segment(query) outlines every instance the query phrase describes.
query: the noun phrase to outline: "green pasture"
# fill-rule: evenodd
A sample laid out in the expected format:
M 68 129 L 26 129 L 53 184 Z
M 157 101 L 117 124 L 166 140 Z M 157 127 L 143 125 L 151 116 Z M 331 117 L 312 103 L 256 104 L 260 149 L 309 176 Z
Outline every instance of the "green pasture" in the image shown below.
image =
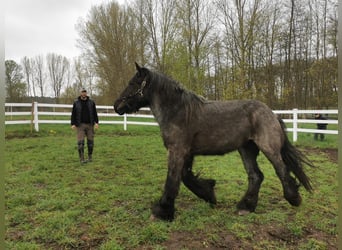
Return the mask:
M 166 151 L 161 140 L 158 127 L 128 126 L 128 131 L 123 131 L 123 125 L 101 125 L 96 132 L 93 162 L 83 165 L 79 164 L 78 159 L 75 132 L 71 130 L 69 125 L 50 125 L 42 124 L 39 132 L 31 132 L 30 125 L 14 125 L 6 126 L 5 160 L 6 164 L 5 193 L 6 249 L 187 249 L 337 249 L 337 160 L 330 152 L 334 153 L 337 149 L 337 135 L 327 135 L 325 142 L 314 141 L 312 134 L 299 134 L 297 146 L 313 161 L 317 168 L 306 170 L 313 182 L 314 192 L 310 193 L 300 188 L 304 203 L 298 208 L 290 206 L 283 197 L 280 182 L 276 176 L 272 167 L 262 154 L 257 160 L 265 176 L 260 192 L 259 202 L 256 212 L 245 216 L 236 215 L 235 206 L 246 190 L 247 184 L 247 177 L 237 152 L 222 156 L 196 157 L 193 171 L 200 172 L 202 176 L 217 179 L 216 192 L 218 204 L 213 208 L 190 192 L 182 185 L 176 204 L 177 212 L 173 223 L 149 220 L 151 203 L 160 197 L 166 176 Z

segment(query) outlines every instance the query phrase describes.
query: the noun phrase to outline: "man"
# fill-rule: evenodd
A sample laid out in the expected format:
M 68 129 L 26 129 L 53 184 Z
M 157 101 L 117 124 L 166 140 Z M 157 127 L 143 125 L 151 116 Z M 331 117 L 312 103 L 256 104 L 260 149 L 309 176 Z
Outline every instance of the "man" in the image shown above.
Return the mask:
M 77 129 L 77 139 L 78 149 L 80 161 L 82 164 L 87 162 L 84 156 L 84 151 L 85 137 L 87 137 L 88 161 L 92 161 L 92 156 L 94 144 L 94 126 L 98 129 L 98 117 L 95 102 L 88 97 L 86 89 L 83 88 L 81 91 L 80 96 L 74 101 L 73 106 L 71 118 L 71 127 L 73 130 Z
M 327 128 L 327 123 L 317 123 L 317 129 L 322 130 L 326 130 Z M 323 133 L 315 133 L 314 135 L 314 139 L 317 140 L 318 140 L 318 136 L 320 136 L 320 140 L 323 141 L 325 136 L 324 135 Z M 318 120 L 328 120 L 323 116 L 321 115 L 323 114 L 315 114 L 315 119 Z

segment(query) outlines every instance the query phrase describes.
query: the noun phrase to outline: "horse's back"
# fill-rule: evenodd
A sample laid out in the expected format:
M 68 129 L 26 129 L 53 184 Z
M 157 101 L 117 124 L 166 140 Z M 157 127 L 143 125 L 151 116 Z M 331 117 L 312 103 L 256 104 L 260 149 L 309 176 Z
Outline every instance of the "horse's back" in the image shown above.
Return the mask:
M 281 128 L 277 118 L 270 108 L 262 102 L 255 100 L 233 100 L 229 101 L 212 101 L 205 103 L 197 119 L 196 124 L 191 127 L 195 133 L 193 143 L 194 150 L 200 154 L 207 152 L 209 154 L 223 154 L 237 149 L 246 143 L 247 141 L 252 140 L 263 145 L 270 144 L 271 139 L 273 144 L 281 144 L 282 137 Z
M 284 142 L 284 132 L 281 126 L 277 117 L 269 107 L 265 104 L 257 100 L 239 100 L 235 101 L 228 101 L 225 105 L 231 105 L 233 110 L 240 112 L 240 117 L 234 117 L 236 123 L 241 125 L 241 121 L 247 119 L 243 116 L 247 117 L 248 122 L 249 136 L 249 140 L 253 140 L 258 146 L 262 151 L 272 151 L 272 149 L 280 149 Z
M 228 122 L 233 126 L 242 125 L 253 126 L 258 124 L 256 123 L 264 123 L 265 120 L 271 123 L 278 123 L 275 115 L 269 107 L 265 104 L 259 101 L 255 100 L 232 100 L 228 101 L 213 101 L 205 103 L 200 117 L 207 120 L 212 124 L 215 123 Z

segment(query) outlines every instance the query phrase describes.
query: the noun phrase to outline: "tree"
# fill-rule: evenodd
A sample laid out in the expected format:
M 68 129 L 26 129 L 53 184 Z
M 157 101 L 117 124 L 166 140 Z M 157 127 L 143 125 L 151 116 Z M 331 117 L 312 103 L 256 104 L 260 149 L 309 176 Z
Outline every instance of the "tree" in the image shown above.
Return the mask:
M 25 83 L 23 83 L 23 75 L 21 66 L 16 63 L 15 61 L 11 60 L 6 60 L 5 63 L 6 88 L 6 98 L 8 102 L 16 102 L 20 101 L 24 96 L 25 98 L 26 88 Z
M 277 104 L 277 99 L 279 96 L 279 91 L 277 87 L 276 80 L 278 74 L 276 70 L 278 45 L 280 38 L 280 22 L 281 18 L 279 5 L 275 2 L 274 3 L 270 3 L 262 8 L 262 14 L 260 18 L 260 25 L 258 33 L 263 35 L 258 37 L 254 51 L 256 51 L 254 60 L 256 63 L 255 67 L 257 72 L 255 75 L 256 98 L 263 101 L 273 108 L 276 108 Z
M 253 69 L 256 69 L 255 60 L 255 47 L 262 36 L 259 34 L 261 18 L 261 0 L 248 1 L 246 0 L 236 0 L 229 2 L 223 0 L 219 0 L 215 3 L 218 7 L 221 22 L 224 26 L 224 43 L 227 50 L 226 53 L 227 66 L 230 67 L 231 80 L 227 89 L 231 98 L 255 98 L 255 80 L 253 77 Z
M 47 63 L 49 75 L 51 83 L 51 86 L 53 90 L 55 99 L 60 97 L 62 88 L 65 83 L 68 79 L 67 77 L 70 69 L 70 65 L 68 59 L 65 57 L 52 53 L 51 53 L 47 55 Z
M 84 60 L 82 60 L 80 56 L 79 58 L 75 59 L 74 64 L 73 63 L 74 67 L 75 77 L 74 75 L 75 84 L 73 84 L 77 87 L 77 91 L 83 87 L 87 89 L 88 93 L 91 95 L 95 94 L 96 88 L 95 83 L 96 75 L 93 68 L 92 69 L 91 64 L 87 64 Z
M 22 62 L 24 74 L 27 86 L 27 96 L 32 96 L 32 94 L 31 89 L 33 88 L 34 90 L 34 84 L 32 80 L 31 82 L 32 71 L 31 62 L 29 58 L 25 56 L 22 60 L 21 62 Z
M 177 12 L 179 33 L 180 35 L 178 39 L 179 44 L 178 51 L 185 55 L 180 55 L 180 58 L 186 56 L 185 60 L 185 65 L 181 65 L 186 69 L 185 74 L 184 84 L 189 88 L 200 94 L 204 95 L 205 83 L 205 79 L 204 75 L 207 61 L 209 46 L 209 36 L 212 29 L 214 20 L 211 11 L 212 6 L 210 2 L 209 3 L 203 0 L 182 0 L 177 2 Z
M 40 95 L 42 97 L 44 96 L 46 84 L 45 85 L 46 74 L 45 76 L 44 57 L 41 55 L 37 55 L 39 56 L 34 57 L 31 62 L 32 63 L 33 71 L 34 77 L 33 75 L 34 82 L 37 88 L 39 89 Z
M 100 6 L 95 6 L 90 10 L 87 21 L 81 21 L 78 25 L 78 30 L 80 35 L 79 46 L 83 49 L 85 56 L 89 62 L 94 68 L 98 77 L 103 80 L 97 85 L 99 93 L 109 102 L 112 102 L 113 96 L 118 95 L 123 87 L 127 84 L 129 78 L 134 72 L 134 63 L 140 55 L 141 40 L 145 39 L 136 26 L 135 18 L 128 13 L 131 11 L 123 9 L 124 8 L 114 1 Z
M 133 12 L 139 27 L 139 33 L 146 37 L 144 44 L 141 45 L 141 48 L 146 48 L 147 54 L 151 55 L 151 59 L 150 63 L 158 70 L 165 73 L 170 73 L 170 66 L 168 63 L 168 57 L 171 56 L 172 41 L 174 41 L 177 36 L 176 19 L 176 0 L 163 0 L 159 1 L 153 0 L 137 0 L 135 3 Z
M 230 99 L 253 98 L 266 102 L 273 108 L 308 108 L 337 106 L 337 25 L 336 0 L 271 1 L 261 0 L 135 0 L 124 6 L 112 1 L 91 8 L 86 19 L 79 22 L 77 28 L 80 34 L 79 45 L 83 51 L 82 60 L 76 61 L 73 69 L 65 74 L 62 90 L 72 98 L 74 92 L 78 92 L 80 86 L 84 86 L 92 92 L 101 97 L 100 102 L 107 105 L 117 96 L 135 72 L 134 61 L 171 76 L 196 93 L 212 99 Z M 27 82 L 31 88 L 27 89 L 28 94 L 38 90 L 38 79 L 35 63 L 30 60 L 31 77 L 27 77 Z M 52 80 L 52 74 L 50 69 L 48 77 Z

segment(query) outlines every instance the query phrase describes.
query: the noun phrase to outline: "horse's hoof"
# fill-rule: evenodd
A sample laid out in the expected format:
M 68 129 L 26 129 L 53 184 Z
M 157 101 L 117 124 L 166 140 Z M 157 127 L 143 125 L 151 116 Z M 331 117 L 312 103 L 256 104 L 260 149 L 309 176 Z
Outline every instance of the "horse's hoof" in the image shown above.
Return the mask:
M 296 207 L 300 206 L 300 205 L 302 201 L 302 199 L 300 195 L 299 194 L 298 192 L 296 195 L 292 196 L 285 196 L 285 199 L 293 206 L 298 206 Z
M 250 214 L 250 211 L 246 210 L 239 210 L 238 213 L 239 216 L 244 216 Z
M 173 206 L 167 206 L 163 207 L 158 203 L 152 207 L 152 214 L 150 218 L 151 220 L 154 216 L 155 219 L 158 219 L 166 221 L 173 221 L 174 217 L 175 210 Z
M 149 219 L 151 221 L 156 221 L 157 219 L 158 218 L 154 215 L 152 213 Z
M 212 207 L 212 209 L 216 207 L 216 203 L 211 203 L 210 201 L 209 205 L 211 209 Z
M 167 218 L 159 217 L 153 214 L 151 214 L 149 218 L 150 221 L 163 221 L 172 222 L 174 218 L 168 217 Z

